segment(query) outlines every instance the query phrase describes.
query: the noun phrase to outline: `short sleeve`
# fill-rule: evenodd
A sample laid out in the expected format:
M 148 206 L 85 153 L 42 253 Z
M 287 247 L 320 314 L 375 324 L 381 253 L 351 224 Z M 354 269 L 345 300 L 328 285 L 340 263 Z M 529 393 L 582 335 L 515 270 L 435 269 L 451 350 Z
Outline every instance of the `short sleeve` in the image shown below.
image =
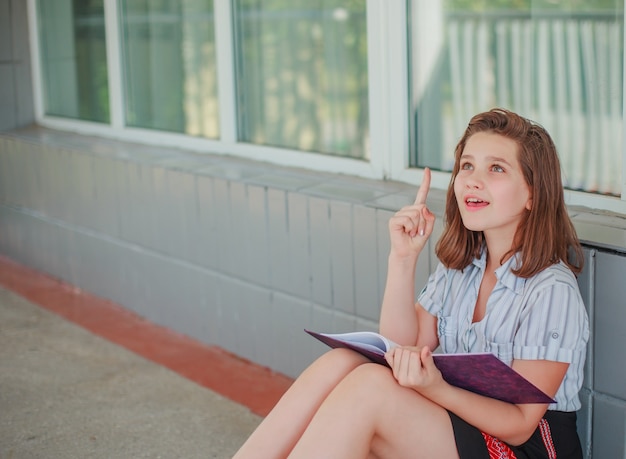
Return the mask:
M 570 363 L 576 362 L 583 357 L 589 334 L 587 313 L 575 281 L 570 282 L 557 279 L 552 279 L 538 287 L 528 298 L 529 302 L 522 314 L 520 325 L 514 339 L 513 354 L 514 359 L 541 360 L 547 360 Z
M 422 307 L 432 315 L 436 315 L 442 308 L 444 303 L 445 293 L 448 288 L 448 275 L 449 271 L 443 264 L 439 263 L 435 272 L 430 275 L 426 284 L 419 294 L 417 300 Z

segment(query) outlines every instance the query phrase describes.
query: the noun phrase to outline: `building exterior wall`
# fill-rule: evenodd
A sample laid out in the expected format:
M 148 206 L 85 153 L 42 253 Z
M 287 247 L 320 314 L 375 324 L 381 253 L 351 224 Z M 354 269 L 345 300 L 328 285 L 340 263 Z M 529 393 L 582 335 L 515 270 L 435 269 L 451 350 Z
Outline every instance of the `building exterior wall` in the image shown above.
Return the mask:
M 20 0 L 0 0 L 0 131 L 12 129 L 30 124 L 34 121 L 33 94 L 27 21 L 27 2 Z
M 197 155 L 187 152 L 119 142 L 32 127 L 0 135 L 0 253 L 84 290 L 111 300 L 151 320 L 291 376 L 295 376 L 326 349 L 303 332 L 304 328 L 328 332 L 376 329 L 386 274 L 388 246 L 387 221 L 394 211 L 412 201 L 416 188 L 405 184 L 367 180 L 289 169 L 220 156 Z M 587 265 L 578 281 L 590 315 L 592 328 L 579 428 L 588 457 L 625 457 L 624 433 L 626 422 L 626 374 L 619 354 L 626 346 L 626 310 L 623 306 L 626 286 L 622 280 L 626 265 L 623 252 L 586 240 Z M 419 290 L 437 263 L 432 249 L 439 233 L 445 193 L 432 189 L 428 204 L 439 218 L 428 252 L 419 259 L 415 285 Z M 589 217 L 573 213 L 581 234 L 589 233 Z

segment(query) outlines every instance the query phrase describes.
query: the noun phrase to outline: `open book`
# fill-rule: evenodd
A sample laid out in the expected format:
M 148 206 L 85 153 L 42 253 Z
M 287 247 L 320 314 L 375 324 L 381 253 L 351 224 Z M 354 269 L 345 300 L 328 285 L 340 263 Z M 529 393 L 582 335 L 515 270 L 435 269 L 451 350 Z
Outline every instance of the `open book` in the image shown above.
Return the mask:
M 433 354 L 433 358 L 444 379 L 450 384 L 478 394 L 511 403 L 519 404 L 524 403 L 554 403 L 554 400 L 494 355 L 489 353 L 468 353 L 466 354 Z M 368 331 L 334 334 L 320 333 L 304 330 L 308 333 L 332 348 L 348 348 L 360 353 L 376 363 L 389 366 L 384 356 L 387 350 L 393 348 L 396 344 L 377 333 Z

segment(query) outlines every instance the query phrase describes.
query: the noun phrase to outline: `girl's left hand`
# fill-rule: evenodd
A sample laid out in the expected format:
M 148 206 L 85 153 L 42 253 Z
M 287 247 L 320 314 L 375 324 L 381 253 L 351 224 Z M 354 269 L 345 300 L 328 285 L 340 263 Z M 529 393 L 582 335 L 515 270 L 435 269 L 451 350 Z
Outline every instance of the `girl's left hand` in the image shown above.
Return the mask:
M 413 389 L 425 395 L 429 389 L 433 389 L 440 384 L 444 382 L 442 375 L 435 365 L 431 350 L 427 347 L 419 347 L 397 347 L 386 353 L 385 357 L 393 372 L 394 377 L 401 386 Z

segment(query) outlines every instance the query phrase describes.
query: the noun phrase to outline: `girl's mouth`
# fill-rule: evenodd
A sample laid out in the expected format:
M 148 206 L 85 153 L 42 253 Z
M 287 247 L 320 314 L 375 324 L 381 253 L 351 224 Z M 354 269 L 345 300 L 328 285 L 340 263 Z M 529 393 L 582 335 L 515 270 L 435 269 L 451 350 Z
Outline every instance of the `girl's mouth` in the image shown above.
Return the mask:
M 486 206 L 490 203 L 488 202 L 475 197 L 470 197 L 465 199 L 465 203 L 468 208 L 481 208 Z

